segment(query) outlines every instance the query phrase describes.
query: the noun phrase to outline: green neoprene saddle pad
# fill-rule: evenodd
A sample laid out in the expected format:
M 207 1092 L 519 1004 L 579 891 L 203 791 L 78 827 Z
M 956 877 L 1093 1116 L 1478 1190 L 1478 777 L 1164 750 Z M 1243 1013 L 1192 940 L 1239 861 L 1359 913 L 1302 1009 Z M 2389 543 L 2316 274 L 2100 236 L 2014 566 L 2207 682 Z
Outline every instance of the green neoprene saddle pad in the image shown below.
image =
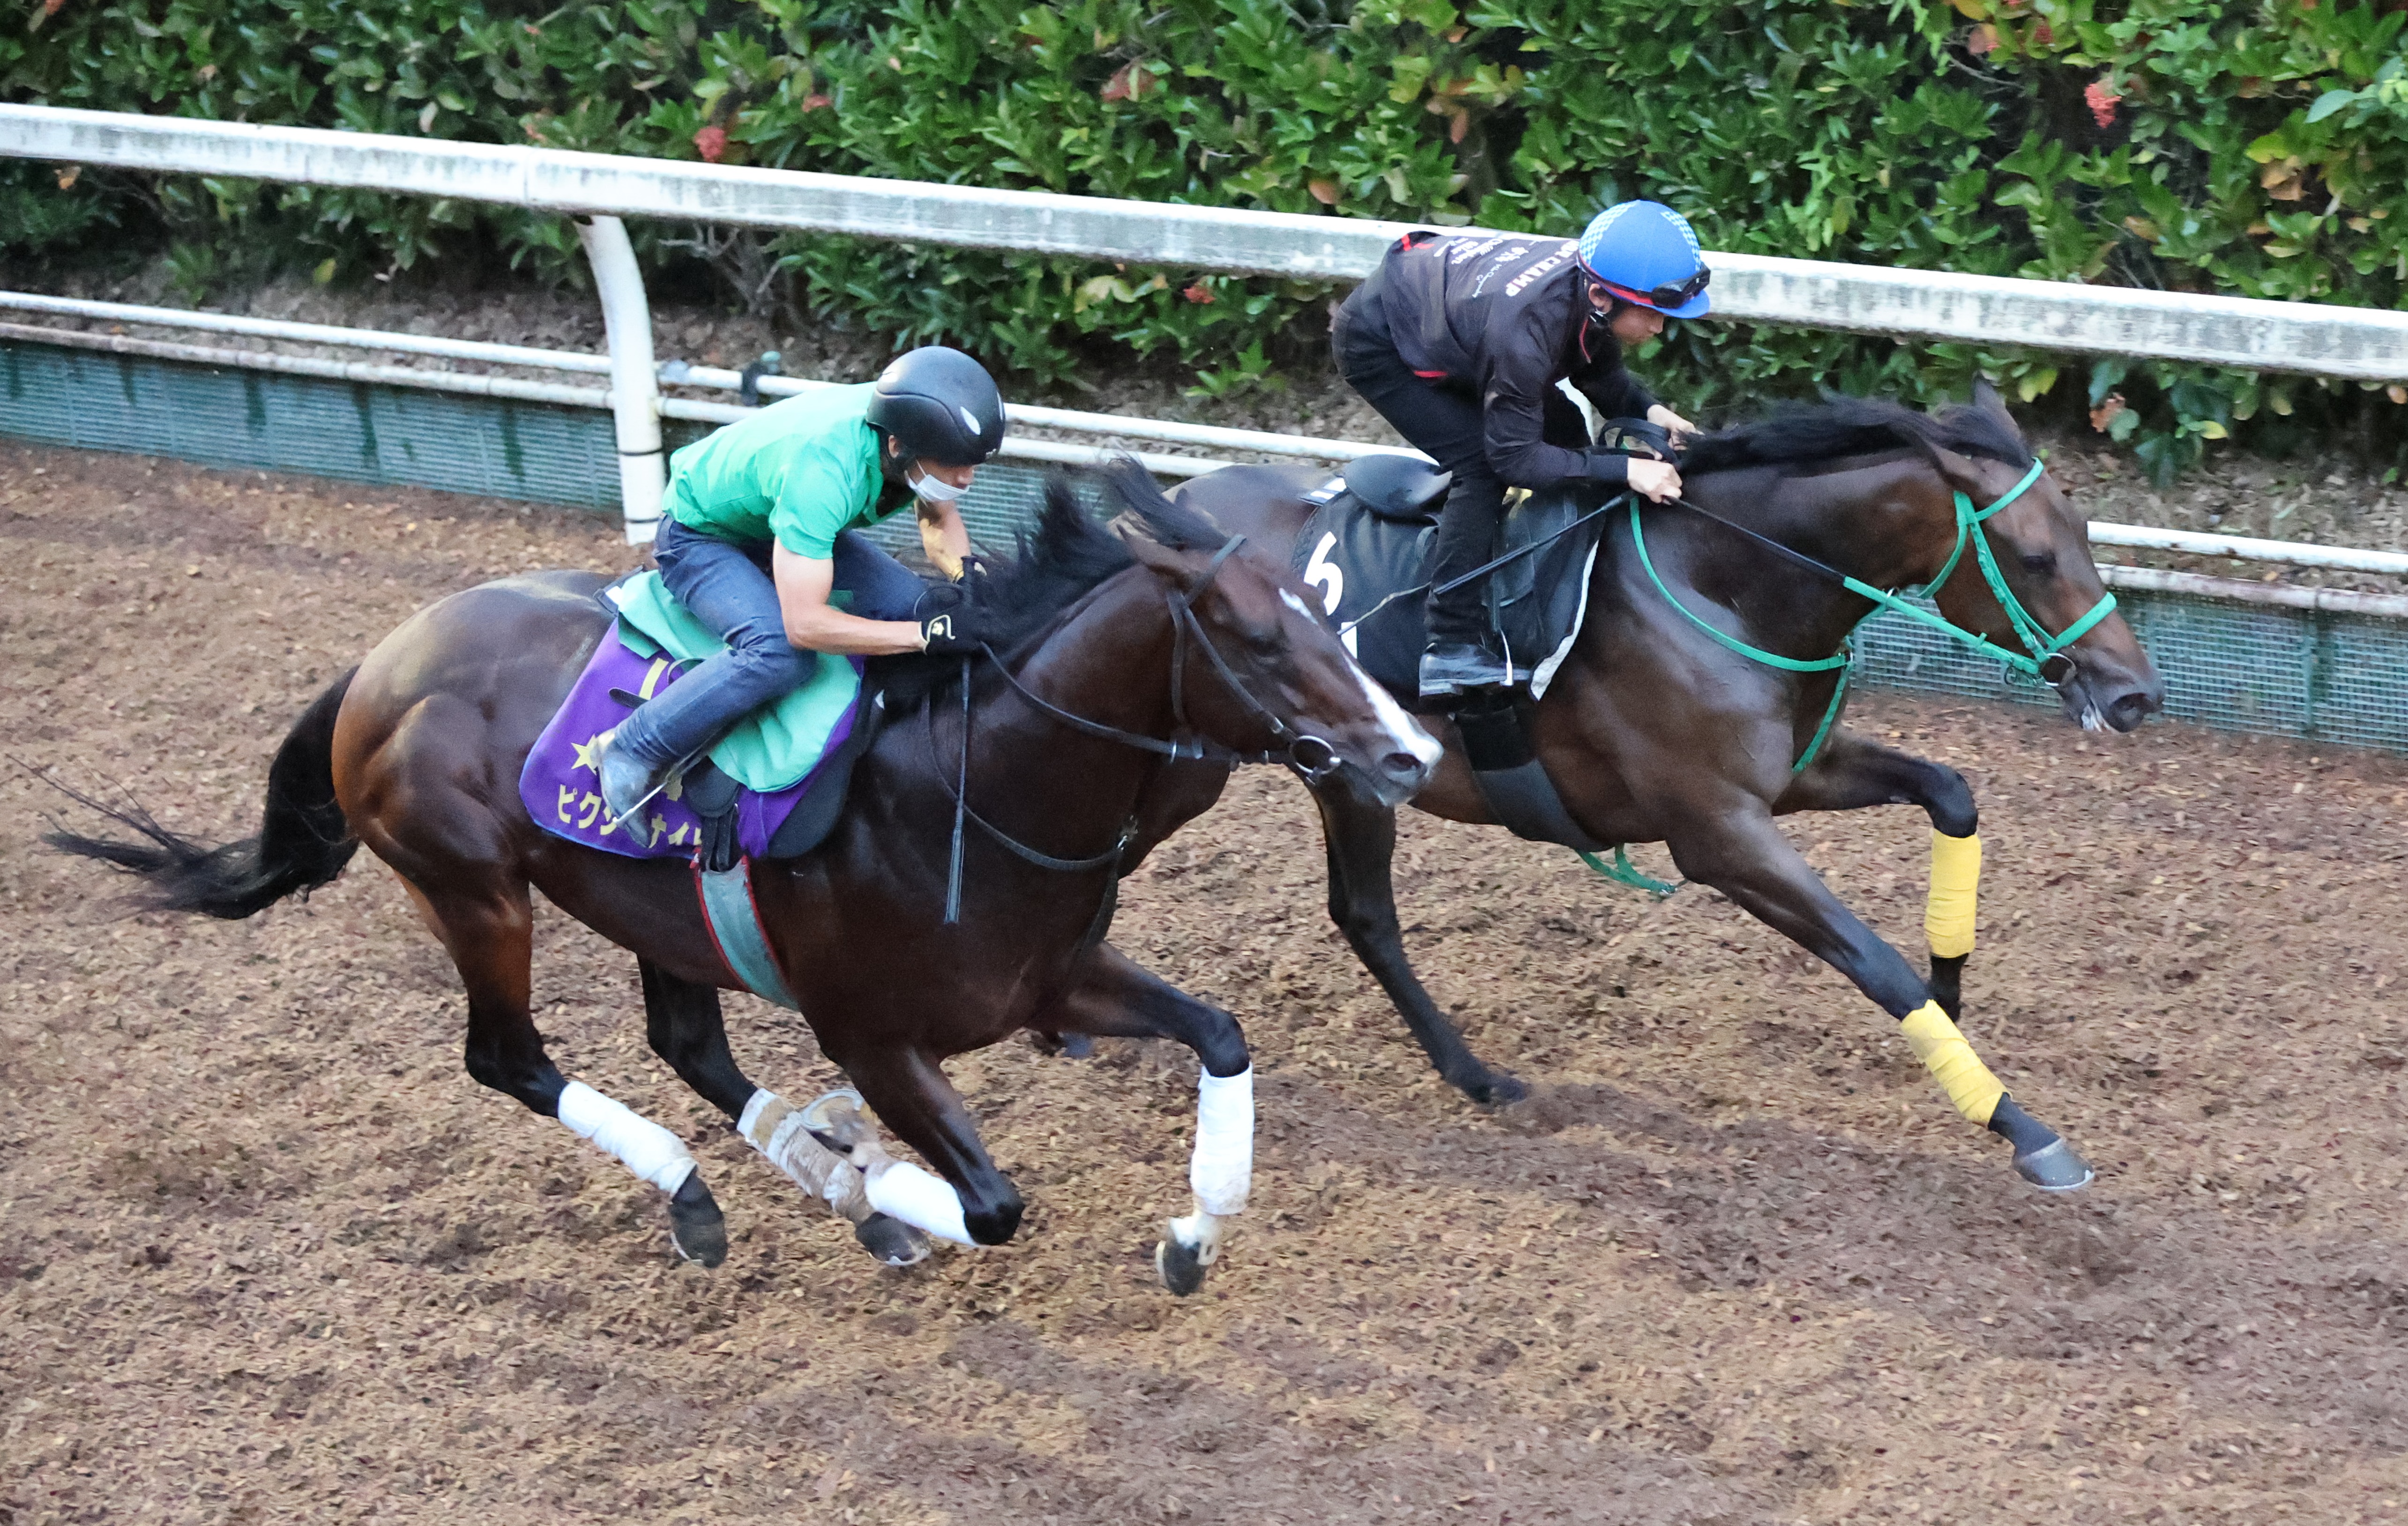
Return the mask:
M 858 699 L 862 675 L 853 658 L 819 653 L 815 671 L 800 687 L 747 716 L 709 752 L 710 761 L 744 787 L 765 793 L 787 788 L 802 779 L 824 756 L 831 738 Z M 665 656 L 680 662 L 708 659 L 725 649 L 725 644 L 673 598 L 657 571 L 648 571 L 622 581 L 603 592 L 619 615 L 619 636 L 630 649 L 648 658 Z

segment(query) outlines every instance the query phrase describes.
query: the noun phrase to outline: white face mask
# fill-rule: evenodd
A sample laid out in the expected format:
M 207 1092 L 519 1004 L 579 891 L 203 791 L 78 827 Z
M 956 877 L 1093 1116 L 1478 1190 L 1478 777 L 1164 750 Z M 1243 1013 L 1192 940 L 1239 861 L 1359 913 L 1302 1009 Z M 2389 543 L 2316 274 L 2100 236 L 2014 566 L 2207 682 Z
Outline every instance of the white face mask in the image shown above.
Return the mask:
M 939 504 L 952 503 L 962 497 L 968 490 L 966 486 L 956 486 L 928 475 L 913 476 L 907 474 L 907 484 L 915 497 L 924 501 Z

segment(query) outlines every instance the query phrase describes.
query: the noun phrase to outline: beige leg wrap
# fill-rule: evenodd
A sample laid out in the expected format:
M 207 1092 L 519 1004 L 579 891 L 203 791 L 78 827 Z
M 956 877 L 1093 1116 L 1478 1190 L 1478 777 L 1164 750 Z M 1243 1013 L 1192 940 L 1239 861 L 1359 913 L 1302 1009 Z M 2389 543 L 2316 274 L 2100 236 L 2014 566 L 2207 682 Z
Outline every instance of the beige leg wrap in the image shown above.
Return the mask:
M 1901 1021 L 1901 1029 L 1917 1057 L 1934 1075 L 1963 1116 L 1986 1127 L 2006 1089 L 1982 1061 L 1953 1022 L 1935 1002 L 1928 1001 Z
M 1931 953 L 1943 958 L 1968 956 L 1974 948 L 1977 896 L 1983 853 L 1978 833 L 1956 839 L 1933 831 L 1926 924 Z
M 799 1111 L 771 1091 L 756 1090 L 739 1119 L 739 1131 L 757 1150 L 809 1192 L 827 1202 L 834 1211 L 857 1224 L 870 1213 L 862 1172 L 821 1144 L 804 1126 Z

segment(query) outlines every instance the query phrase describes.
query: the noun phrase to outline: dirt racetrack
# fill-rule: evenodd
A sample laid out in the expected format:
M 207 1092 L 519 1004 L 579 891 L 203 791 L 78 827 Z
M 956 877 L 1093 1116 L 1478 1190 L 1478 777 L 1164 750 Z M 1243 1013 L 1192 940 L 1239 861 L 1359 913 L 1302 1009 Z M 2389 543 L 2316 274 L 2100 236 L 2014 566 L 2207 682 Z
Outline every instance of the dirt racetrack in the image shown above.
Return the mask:
M 538 1015 L 564 1067 L 686 1135 L 728 1212 L 735 1250 L 716 1273 L 671 1263 L 658 1193 L 461 1072 L 458 987 L 384 869 L 366 857 L 317 898 L 236 925 L 110 915 L 107 875 L 33 844 L 50 792 L 12 765 L 0 798 L 0 1521 L 555 1520 L 939 1522 L 2343 1522 L 2408 1518 L 2408 1267 L 2401 1251 L 2406 1026 L 2397 1017 L 2408 765 L 2162 725 L 2102 743 L 2052 715 L 1870 694 L 1851 719 L 1964 769 L 1983 799 L 1989 864 L 1965 1027 L 2021 1099 L 2088 1153 L 2102 1177 L 2077 1199 L 2044 1200 L 2014 1181 L 2002 1145 L 1958 1121 L 1878 1015 L 1835 976 L 1701 889 L 1659 905 L 1595 881 L 1568 855 L 1409 815 L 1398 866 L 1412 952 L 1484 1052 L 1541 1087 L 1536 1101 L 1488 1117 L 1440 1087 L 1324 919 L 1318 837 L 1300 790 L 1258 772 L 1130 881 L 1115 938 L 1140 958 L 1246 1021 L 1263 1079 L 1255 1204 L 1202 1295 L 1180 1303 L 1152 1281 L 1155 1223 L 1183 1206 L 1194 1068 L 1182 1052 L 1121 1044 L 1077 1063 L 1012 1044 L 953 1067 L 1033 1211 L 1012 1246 L 881 1270 L 646 1052 L 632 960 L 548 913 L 538 943 Z M 82 784 L 120 779 L 178 828 L 251 831 L 268 756 L 300 706 L 417 604 L 494 574 L 629 561 L 593 518 L 118 457 L 0 445 L 0 750 Z M 1925 825 L 1894 811 L 1790 824 L 1844 895 L 1903 947 L 1919 946 Z M 798 1020 L 731 997 L 737 1051 L 767 1084 L 803 1096 L 834 1079 Z

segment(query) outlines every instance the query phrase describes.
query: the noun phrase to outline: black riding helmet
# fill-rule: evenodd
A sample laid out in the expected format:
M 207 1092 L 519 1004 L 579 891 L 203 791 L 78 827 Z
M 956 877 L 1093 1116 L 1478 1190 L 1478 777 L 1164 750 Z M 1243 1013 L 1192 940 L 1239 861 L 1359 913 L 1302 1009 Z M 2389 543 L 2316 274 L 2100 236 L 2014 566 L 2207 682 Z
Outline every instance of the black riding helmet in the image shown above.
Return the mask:
M 953 468 L 983 464 L 998 450 L 1006 430 L 1004 407 L 996 385 L 985 368 L 967 353 L 946 347 L 929 346 L 913 350 L 894 360 L 876 381 L 866 421 L 896 439 L 905 460 L 924 459 Z

